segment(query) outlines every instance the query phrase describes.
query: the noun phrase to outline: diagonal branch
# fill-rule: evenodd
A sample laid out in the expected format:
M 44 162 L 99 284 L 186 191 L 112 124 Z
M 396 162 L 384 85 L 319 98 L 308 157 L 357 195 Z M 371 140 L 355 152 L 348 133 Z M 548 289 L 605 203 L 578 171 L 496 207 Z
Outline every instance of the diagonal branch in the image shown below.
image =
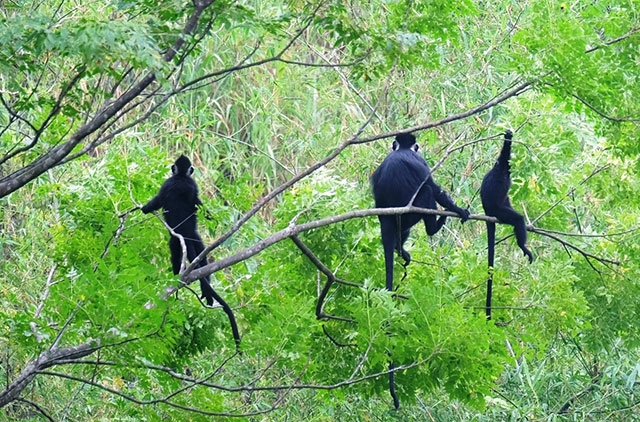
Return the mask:
M 596 260 L 602 264 L 620 265 L 619 261 L 612 260 L 596 256 L 592 254 L 587 252 L 571 243 L 564 240 L 551 232 L 542 229 L 538 229 L 530 226 L 526 228 L 530 231 L 552 239 L 560 243 L 560 244 L 581 254 L 592 267 L 590 259 Z
M 367 217 L 378 215 L 399 215 L 412 213 L 445 216 L 459 218 L 458 214 L 449 211 L 428 209 L 411 206 L 404 207 L 367 209 L 354 211 L 318 220 L 300 224 L 293 224 L 265 238 L 251 246 L 225 258 L 213 262 L 185 274 L 180 279 L 187 284 L 200 278 L 236 264 L 254 256 L 276 243 L 304 232 L 351 219 Z M 566 241 L 548 232 L 538 231 L 534 226 L 528 226 L 526 230 L 549 237 L 580 253 L 586 258 L 594 259 L 604 264 L 619 265 L 619 262 L 595 256 Z M 496 218 L 483 215 L 470 215 L 468 220 L 475 220 L 500 223 Z
M 154 113 L 171 98 L 177 95 L 200 88 L 223 79 L 232 73 L 238 71 L 260 66 L 272 62 L 282 61 L 282 56 L 292 47 L 294 43 L 308 28 L 313 21 L 312 17 L 305 24 L 282 49 L 273 56 L 253 62 L 247 62 L 258 51 L 258 45 L 236 65 L 214 72 L 187 82 L 164 93 L 160 94 L 156 90 L 145 96 L 145 98 L 120 110 L 116 116 L 106 125 L 102 129 L 95 139 L 79 151 L 69 155 L 58 164 L 63 164 L 85 154 L 94 148 L 108 141 L 145 120 Z M 141 116 L 109 132 L 113 127 L 117 121 L 137 107 L 156 96 L 160 96 Z M 192 43 L 190 48 L 193 48 L 201 38 L 199 38 L 196 42 Z M 315 15 L 322 2 L 314 12 Z
M 24 167 L 1 179 L 0 180 L 0 198 L 12 193 L 55 166 L 68 155 L 72 152 L 72 150 L 86 138 L 98 130 L 106 123 L 137 97 L 157 79 L 155 73 L 149 73 L 131 88 L 110 104 L 105 107 L 88 122 L 80 127 L 65 143 L 56 146 Z M 199 1 L 194 2 L 194 9 L 179 37 L 163 56 L 163 61 L 170 62 L 175 57 L 177 53 L 183 46 L 187 37 L 194 32 L 202 13 L 212 4 L 214 0 Z
M 631 29 L 626 33 L 618 37 L 603 43 L 602 45 L 597 46 L 590 48 L 585 51 L 586 54 L 593 52 L 606 46 L 609 46 L 624 40 L 627 38 L 640 31 L 640 27 L 635 27 Z
M 34 360 L 28 363 L 15 380 L 4 390 L 0 394 L 0 408 L 17 399 L 21 393 L 31 382 L 39 372 L 56 365 L 58 360 L 65 359 L 78 359 L 90 355 L 99 349 L 99 341 L 95 340 L 89 340 L 88 342 L 75 346 L 63 348 L 55 348 L 43 352 Z
M 543 217 L 550 212 L 555 208 L 563 201 L 568 197 L 569 197 L 575 192 L 577 187 L 572 187 L 564 196 L 559 199 L 546 210 L 536 217 L 530 224 L 534 224 L 537 222 Z M 590 179 L 594 176 L 603 171 L 608 169 L 611 166 L 608 164 L 602 166 L 595 169 L 582 180 L 578 185 L 579 186 L 583 185 Z
M 238 252 L 231 256 L 212 262 L 205 266 L 201 267 L 183 275 L 182 280 L 186 283 L 190 283 L 204 276 L 236 264 L 249 258 L 256 255 L 274 244 L 303 232 L 348 220 L 358 218 L 381 215 L 399 215 L 413 213 L 432 215 L 444 215 L 451 217 L 459 218 L 459 215 L 449 211 L 423 208 L 412 206 L 408 207 L 384 208 L 379 208 L 360 210 L 350 212 L 318 220 L 300 224 L 292 224 L 285 228 L 265 238 L 251 246 Z M 468 219 L 497 222 L 495 218 L 482 215 L 471 215 Z
M 246 222 L 269 202 L 283 192 L 299 181 L 323 167 L 337 157 L 342 151 L 355 142 L 374 118 L 377 108 L 373 111 L 352 137 L 337 147 L 326 157 L 273 190 L 255 203 L 253 207 L 247 212 L 225 233 L 218 238 L 201 253 L 187 269 L 186 274 L 187 276 L 196 266 L 200 260 L 204 258 L 207 254 L 222 244 L 240 229 Z

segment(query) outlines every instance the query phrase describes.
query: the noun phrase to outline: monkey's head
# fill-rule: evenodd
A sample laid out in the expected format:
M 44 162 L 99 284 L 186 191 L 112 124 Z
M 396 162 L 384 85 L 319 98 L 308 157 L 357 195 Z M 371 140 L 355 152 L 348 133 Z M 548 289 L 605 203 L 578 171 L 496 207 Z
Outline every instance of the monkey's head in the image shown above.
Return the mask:
M 507 129 L 505 132 L 504 136 L 506 140 L 512 140 L 513 136 L 513 132 L 511 130 Z
M 398 144 L 400 148 L 412 148 L 412 146 L 416 144 L 416 137 L 411 133 L 403 133 L 405 134 L 400 134 L 396 136 L 395 140 Z
M 391 152 L 396 151 L 400 149 L 400 145 L 398 141 L 396 140 L 394 140 L 392 144 Z M 419 152 L 420 148 L 418 144 L 417 143 L 413 143 L 415 144 L 411 145 L 410 149 L 417 153 Z
M 181 155 L 175 162 L 171 167 L 173 175 L 178 175 L 189 176 L 193 174 L 194 170 L 189 159 L 185 155 Z

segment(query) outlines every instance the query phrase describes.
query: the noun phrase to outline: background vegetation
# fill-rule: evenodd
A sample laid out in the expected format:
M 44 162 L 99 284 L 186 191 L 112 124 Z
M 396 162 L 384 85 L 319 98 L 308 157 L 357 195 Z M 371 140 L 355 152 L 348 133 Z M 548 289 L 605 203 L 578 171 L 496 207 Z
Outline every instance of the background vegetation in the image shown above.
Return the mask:
M 492 1 L 253 2 L 228 0 L 95 2 L 13 0 L 0 4 L 0 370 L 0 411 L 5 420 L 206 420 L 213 416 L 264 420 L 628 420 L 638 418 L 640 275 L 640 142 L 640 4 L 636 1 L 559 2 L 554 0 Z M 461 206 L 481 215 L 478 188 L 501 147 L 501 132 L 515 130 L 511 200 L 530 225 L 529 243 L 537 259 L 529 266 L 507 228 L 499 225 L 492 322 L 485 321 L 486 239 L 484 222 L 473 219 L 463 225 L 454 218 L 432 239 L 418 226 L 407 244 L 414 260 L 405 273 L 396 265 L 397 297 L 383 290 L 384 264 L 368 177 L 388 152 L 395 133 L 415 130 L 427 161 L 436 166 L 435 178 Z M 155 194 L 179 153 L 192 157 L 203 203 L 213 219 L 200 218 L 200 232 L 210 249 L 208 267 L 173 277 L 169 269 L 166 230 L 160 219 L 136 210 Z M 214 287 L 234 309 L 242 337 L 241 353 L 236 352 L 225 313 L 199 302 L 196 279 L 210 272 Z M 394 411 L 387 391 L 389 355 L 394 358 L 401 409 Z M 169 287 L 181 285 L 177 299 Z

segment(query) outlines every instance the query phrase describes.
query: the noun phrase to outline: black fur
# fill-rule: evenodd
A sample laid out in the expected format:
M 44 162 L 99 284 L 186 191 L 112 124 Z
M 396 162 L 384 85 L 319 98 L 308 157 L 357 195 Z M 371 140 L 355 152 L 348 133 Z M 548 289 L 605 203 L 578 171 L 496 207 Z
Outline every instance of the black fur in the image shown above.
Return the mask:
M 433 209 L 437 208 L 436 202 L 445 208 L 458 214 L 464 223 L 468 218 L 470 214 L 468 210 L 458 207 L 441 187 L 434 182 L 428 163 L 415 151 L 416 145 L 416 137 L 412 134 L 401 134 L 396 137 L 398 148 L 389 154 L 372 175 L 371 180 L 376 208 L 401 207 L 407 205 L 422 183 L 426 180 L 415 200 L 413 205 L 419 207 Z M 393 258 L 394 250 L 398 250 L 408 266 L 411 259 L 410 255 L 403 246 L 409 235 L 411 228 L 420 221 L 424 221 L 427 234 L 431 236 L 438 232 L 446 221 L 446 216 L 440 216 L 420 214 L 395 215 L 379 216 L 381 227 L 381 235 L 385 256 L 386 278 L 386 286 L 388 290 L 392 290 L 393 276 Z
M 198 188 L 196 182 L 191 176 L 194 170 L 189 159 L 182 154 L 171 167 L 173 175 L 163 183 L 158 194 L 142 207 L 142 212 L 146 214 L 162 208 L 165 221 L 172 230 L 183 237 L 187 248 L 187 258 L 190 263 L 205 249 L 204 244 L 197 231 L 197 207 L 202 205 L 198 195 Z M 224 311 L 228 315 L 237 347 L 240 343 L 240 338 L 233 312 L 229 306 L 213 289 L 210 284 L 210 277 L 206 276 L 200 280 L 202 296 L 209 306 L 213 305 L 214 299 L 222 306 Z M 179 238 L 172 236 L 169 241 L 173 274 L 179 274 L 182 260 L 182 250 Z M 200 261 L 199 268 L 207 265 L 206 258 Z
M 510 167 L 510 158 L 513 133 L 508 129 L 504 136 L 504 142 L 498 159 L 493 167 L 484 177 L 480 191 L 483 208 L 486 215 L 496 217 L 499 222 L 514 226 L 514 230 L 518 245 L 530 262 L 533 262 L 533 256 L 530 250 L 526 247 L 527 235 L 525 220 L 523 216 L 512 208 L 508 195 L 511 184 Z M 496 227 L 495 223 L 487 222 L 488 242 L 488 255 L 489 277 L 487 291 L 486 314 L 488 319 L 491 319 L 492 277 L 493 273 L 495 249 L 495 233 Z

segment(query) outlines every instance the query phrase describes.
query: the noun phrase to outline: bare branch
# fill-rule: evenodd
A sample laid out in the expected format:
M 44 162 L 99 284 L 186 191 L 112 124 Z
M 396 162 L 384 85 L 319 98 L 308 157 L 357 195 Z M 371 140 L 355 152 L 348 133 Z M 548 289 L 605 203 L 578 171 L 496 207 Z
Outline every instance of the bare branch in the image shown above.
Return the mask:
M 269 236 L 249 247 L 240 251 L 233 255 L 213 262 L 183 275 L 182 280 L 186 283 L 190 283 L 204 276 L 228 267 L 256 255 L 268 247 L 283 240 L 303 232 L 336 223 L 352 219 L 380 215 L 400 215 L 410 213 L 415 213 L 431 215 L 444 215 L 451 217 L 459 218 L 459 215 L 449 211 L 421 208 L 412 206 L 412 207 L 378 208 L 354 211 L 339 215 L 297 225 L 292 225 Z M 497 222 L 495 218 L 482 215 L 471 215 L 468 219 Z
M 560 236 L 572 237 L 589 238 L 602 238 L 609 239 L 613 237 L 625 236 L 626 235 L 640 230 L 640 227 L 635 227 L 630 229 L 619 232 L 609 233 L 603 233 L 599 234 L 595 233 L 591 234 L 579 233 L 572 233 L 546 229 L 536 228 L 536 231 L 543 233 L 548 233 Z
M 624 40 L 627 38 L 640 31 L 640 27 L 634 27 L 625 34 L 606 42 L 601 45 L 590 48 L 585 51 L 586 54 L 593 52 L 606 46 L 609 46 Z
M 562 244 L 562 245 L 579 253 L 590 263 L 590 259 L 593 259 L 603 264 L 621 265 L 619 261 L 612 260 L 596 256 L 587 252 L 580 248 L 564 240 L 548 231 L 543 230 L 539 230 L 533 227 L 527 227 L 528 231 L 539 234 L 543 236 L 548 237 Z
M 570 95 L 600 116 L 607 120 L 614 122 L 633 122 L 637 123 L 640 122 L 640 119 L 636 118 L 628 117 L 617 117 L 609 115 L 597 108 L 586 100 L 580 96 L 574 93 L 570 93 Z
M 506 91 L 502 94 L 488 101 L 481 105 L 460 113 L 451 115 L 439 120 L 391 132 L 388 132 L 373 136 L 356 140 L 352 144 L 361 144 L 387 138 L 394 137 L 400 134 L 420 131 L 430 129 L 444 125 L 455 121 L 464 119 L 480 113 L 512 98 L 521 95 L 529 90 L 536 80 L 531 80 L 517 85 L 513 88 Z
M 318 220 L 297 225 L 293 224 L 265 238 L 251 246 L 225 258 L 213 262 L 183 275 L 181 279 L 184 283 L 188 284 L 200 278 L 236 264 L 258 254 L 267 248 L 274 244 L 303 232 L 352 219 L 380 215 L 399 215 L 411 213 L 446 216 L 459 219 L 459 215 L 450 211 L 429 209 L 410 206 L 405 207 L 385 208 L 378 208 L 354 211 Z M 530 225 L 526 230 L 549 237 L 559 242 L 563 245 L 580 253 L 586 258 L 591 258 L 603 263 L 619 265 L 618 261 L 597 257 L 564 240 L 548 232 L 540 231 Z M 470 215 L 468 220 L 476 220 L 500 223 L 496 218 L 483 215 Z
M 16 400 L 27 404 L 33 407 L 46 419 L 51 422 L 55 422 L 53 418 L 40 406 L 36 403 L 30 400 L 23 398 L 19 398 Z
M 39 318 L 41 312 L 44 306 L 44 304 L 48 297 L 50 292 L 50 287 L 54 285 L 55 283 L 53 279 L 55 272 L 58 268 L 58 264 L 55 264 L 51 269 L 47 278 L 43 295 L 41 300 L 34 314 L 34 318 Z
M 403 365 L 399 365 L 392 370 L 383 371 L 355 377 L 355 372 L 346 380 L 330 384 L 299 384 L 263 386 L 255 386 L 253 381 L 245 385 L 235 386 L 229 386 L 214 384 L 208 381 L 213 375 L 210 375 L 201 380 L 177 373 L 171 369 L 154 366 L 144 366 L 150 369 L 161 370 L 183 381 L 223 391 L 232 392 L 247 392 L 270 391 L 295 390 L 332 390 L 359 383 L 369 380 L 385 376 L 392 372 L 402 371 L 414 368 L 422 365 L 426 363 L 434 357 L 441 353 L 436 347 L 430 355 L 418 361 Z M 88 384 L 131 401 L 137 404 L 144 405 L 164 403 L 173 406 L 175 405 L 166 401 L 167 398 L 159 398 L 147 400 L 141 400 L 105 386 L 101 384 L 92 382 L 81 378 L 61 373 L 46 371 L 39 371 L 40 374 L 60 377 Z M 74 363 L 97 364 L 106 364 L 100 361 L 87 362 L 79 361 Z M 173 397 L 174 393 L 170 395 Z
M 5 129 L 8 128 L 11 123 L 12 122 L 17 120 L 21 121 L 27 125 L 34 133 L 38 130 L 33 126 L 31 122 L 20 115 L 15 111 L 11 107 L 6 101 L 0 92 L 0 102 L 5 108 L 11 117 L 11 119 L 8 125 Z M 1 164 L 7 161 L 8 157 L 10 158 L 11 154 L 11 150 L 8 151 L 4 157 L 0 160 L 0 164 Z
M 196 264 L 210 252 L 222 244 L 234 234 L 254 215 L 264 206 L 273 199 L 296 183 L 330 162 L 338 156 L 342 151 L 355 142 L 372 120 L 375 114 L 375 109 L 353 136 L 335 149 L 326 157 L 275 189 L 261 199 L 246 213 L 225 233 L 217 239 L 202 252 L 187 269 L 186 273 L 187 277 L 196 266 Z
M 325 314 L 323 308 L 325 299 L 333 283 L 338 280 L 335 276 L 315 255 L 308 247 L 305 243 L 301 241 L 295 234 L 291 239 L 301 251 L 316 267 L 321 272 L 327 277 L 327 281 L 318 296 L 316 308 L 316 319 L 332 319 L 349 322 L 353 322 L 354 319 L 327 314 Z

